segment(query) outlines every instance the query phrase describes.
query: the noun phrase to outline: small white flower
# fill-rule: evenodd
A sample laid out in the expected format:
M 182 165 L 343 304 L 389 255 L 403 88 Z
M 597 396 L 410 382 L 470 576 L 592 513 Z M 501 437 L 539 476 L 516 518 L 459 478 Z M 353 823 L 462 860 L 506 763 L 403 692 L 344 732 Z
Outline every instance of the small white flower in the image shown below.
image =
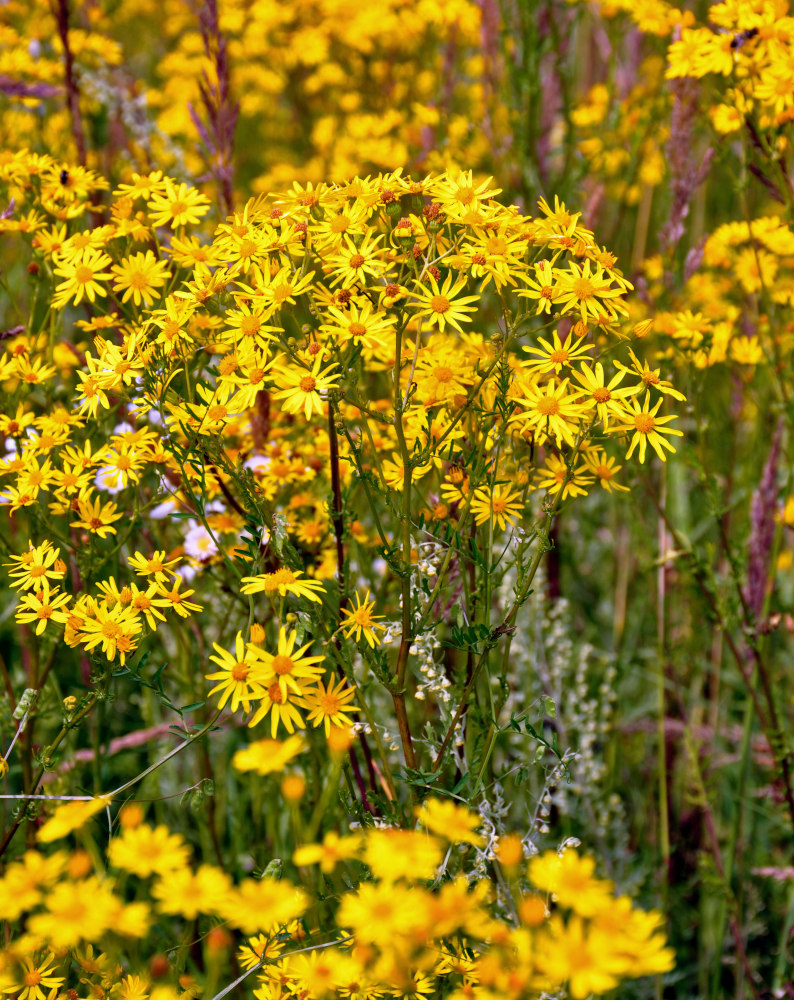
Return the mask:
M 204 525 L 196 524 L 188 531 L 184 543 L 185 554 L 201 562 L 207 561 L 218 553 L 218 548 L 210 533 Z

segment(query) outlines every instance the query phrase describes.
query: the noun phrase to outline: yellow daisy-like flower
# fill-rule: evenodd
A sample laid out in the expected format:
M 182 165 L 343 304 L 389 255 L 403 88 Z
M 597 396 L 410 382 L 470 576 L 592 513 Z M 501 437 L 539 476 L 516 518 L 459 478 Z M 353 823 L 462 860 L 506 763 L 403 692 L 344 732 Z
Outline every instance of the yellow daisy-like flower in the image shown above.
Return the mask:
M 165 263 L 157 259 L 150 249 L 143 253 L 138 253 L 122 259 L 120 263 L 111 268 L 115 279 L 113 287 L 115 291 L 123 291 L 121 302 L 126 303 L 131 297 L 136 306 L 142 305 L 149 306 L 154 297 L 159 297 L 159 290 L 171 275 Z
M 112 262 L 110 256 L 98 249 L 89 248 L 73 258 L 60 260 L 53 273 L 66 279 L 57 285 L 53 299 L 53 307 L 59 308 L 69 303 L 79 305 L 85 298 L 92 303 L 96 301 L 97 296 L 106 297 L 107 292 L 102 283 L 111 278 L 111 273 L 105 270 Z
M 550 454 L 546 460 L 545 467 L 538 469 L 535 476 L 534 485 L 536 489 L 544 489 L 553 495 L 559 493 L 562 489 L 562 499 L 587 495 L 589 486 L 593 483 L 592 477 L 588 474 L 586 466 L 582 464 L 575 468 L 566 482 L 567 468 L 565 460 L 560 456 Z
M 305 724 L 299 708 L 306 708 L 306 703 L 299 693 L 289 689 L 284 690 L 278 681 L 274 679 L 269 686 L 263 689 L 264 693 L 257 699 L 261 704 L 248 723 L 249 728 L 258 724 L 266 715 L 270 714 L 271 728 L 271 735 L 274 740 L 281 722 L 290 734 L 295 731 L 295 727 L 304 728 Z
M 349 703 L 355 695 L 355 689 L 347 687 L 344 678 L 335 686 L 333 681 L 333 677 L 329 677 L 327 686 L 319 680 L 316 687 L 306 693 L 306 706 L 310 709 L 308 719 L 316 727 L 324 725 L 326 736 L 330 735 L 331 727 L 341 728 L 349 727 L 352 721 L 346 713 L 359 711 L 358 707 Z
M 456 805 L 453 801 L 430 798 L 415 810 L 418 821 L 430 831 L 444 837 L 454 843 L 468 843 L 474 846 L 483 846 L 485 839 L 474 831 L 481 825 L 481 818 L 464 807 Z
M 145 824 L 123 830 L 120 836 L 114 837 L 109 846 L 109 858 L 112 865 L 130 872 L 142 878 L 155 874 L 165 876 L 170 872 L 187 867 L 190 859 L 190 849 L 180 834 L 171 832 L 164 824 L 153 828 Z
M 524 504 L 517 501 L 521 494 L 520 490 L 512 491 L 508 485 L 496 484 L 491 492 L 485 488 L 476 489 L 471 505 L 471 510 L 475 517 L 476 524 L 480 525 L 493 518 L 498 525 L 500 529 L 504 530 L 507 524 L 515 525 L 514 518 L 524 510 Z
M 629 488 L 614 481 L 614 476 L 623 467 L 616 464 L 616 458 L 609 456 L 600 448 L 595 448 L 583 454 L 583 464 L 587 471 L 595 476 L 605 490 L 610 493 L 615 490 L 621 492 L 630 492 Z
M 592 368 L 584 362 L 578 371 L 573 371 L 573 377 L 590 396 L 595 404 L 598 417 L 602 422 L 604 430 L 608 430 L 609 418 L 625 419 L 626 411 L 624 401 L 627 397 L 636 394 L 641 388 L 640 384 L 618 388 L 626 373 L 626 369 L 620 370 L 607 384 L 602 363 L 598 362 Z
M 517 400 L 524 410 L 511 417 L 511 423 L 517 422 L 546 433 L 553 438 L 573 446 L 580 422 L 585 414 L 588 407 L 579 401 L 582 395 L 580 391 L 567 393 L 569 380 L 565 379 L 559 382 L 553 378 L 544 386 L 528 386 L 527 397 Z
M 375 619 L 382 616 L 372 615 L 375 603 L 369 601 L 369 590 L 362 604 L 358 591 L 355 592 L 356 608 L 343 608 L 340 612 L 348 618 L 341 626 L 344 635 L 347 639 L 354 635 L 357 642 L 361 639 L 362 632 L 371 649 L 380 642 L 375 630 L 380 629 L 385 631 L 386 627 Z
M 55 968 L 55 956 L 51 953 L 47 953 L 46 957 L 35 963 L 31 957 L 23 958 L 24 971 L 20 971 L 20 978 L 8 985 L 0 988 L 0 993 L 14 994 L 15 1000 L 44 1000 L 48 996 L 52 996 L 65 981 L 65 977 L 52 975 Z
M 290 761 L 303 752 L 306 746 L 303 736 L 296 734 L 283 740 L 267 739 L 256 741 L 235 753 L 232 762 L 234 767 L 241 772 L 254 771 L 261 776 L 282 771 Z
M 582 917 L 590 917 L 604 909 L 611 901 L 614 890 L 614 883 L 595 877 L 595 861 L 588 857 L 580 857 L 574 849 L 567 849 L 561 855 L 551 849 L 531 859 L 528 868 L 529 878 L 536 888 L 551 893 L 560 905 L 569 907 Z
M 218 708 L 223 708 L 231 697 L 231 710 L 236 712 L 241 705 L 246 713 L 250 711 L 251 698 L 261 697 L 267 678 L 252 654 L 246 652 L 245 642 L 242 633 L 238 631 L 235 642 L 235 650 L 234 655 L 213 642 L 213 647 L 218 655 L 208 657 L 222 669 L 205 676 L 207 680 L 219 680 L 209 693 L 210 697 L 221 691 Z
M 339 253 L 330 258 L 331 272 L 333 276 L 332 287 L 341 283 L 342 288 L 347 289 L 359 284 L 364 285 L 368 276 L 377 281 L 388 269 L 389 263 L 381 259 L 382 249 L 377 245 L 384 237 L 380 236 L 373 238 L 369 232 L 358 245 L 348 237 L 344 237 Z
M 2 564 L 6 568 L 10 567 L 8 575 L 11 579 L 9 584 L 12 588 L 31 589 L 40 589 L 42 581 L 47 578 L 54 580 L 60 579 L 65 575 L 66 569 L 65 564 L 59 559 L 60 549 L 54 548 L 51 542 L 46 540 L 39 545 L 34 547 L 31 541 L 29 550 L 19 555 L 12 554 L 10 558 L 13 562 Z
M 59 593 L 57 588 L 51 592 L 49 580 L 45 578 L 40 589 L 22 594 L 15 616 L 17 621 L 24 624 L 36 623 L 36 635 L 41 635 L 50 620 L 63 624 L 67 621 L 69 615 L 64 609 L 71 600 L 71 595 L 64 593 Z
M 414 296 L 417 306 L 416 314 L 423 317 L 442 332 L 449 326 L 463 334 L 461 322 L 472 322 L 469 313 L 476 312 L 476 307 L 470 304 L 480 301 L 480 296 L 476 295 L 463 296 L 459 295 L 466 285 L 466 278 L 459 280 L 453 285 L 453 274 L 449 273 L 440 289 L 433 274 L 427 274 L 430 287 L 419 281 L 415 282 L 419 290 Z
M 580 346 L 584 339 L 584 335 L 574 339 L 574 332 L 573 328 L 562 342 L 557 331 L 553 332 L 553 343 L 541 338 L 537 339 L 542 348 L 532 347 L 524 347 L 524 351 L 537 357 L 522 362 L 523 366 L 532 371 L 558 374 L 563 367 L 570 367 L 572 361 L 577 360 L 592 353 L 592 345 Z
M 590 259 L 586 259 L 582 267 L 569 260 L 569 271 L 560 273 L 559 282 L 560 292 L 558 303 L 563 313 L 573 310 L 578 310 L 583 322 L 587 322 L 589 317 L 596 322 L 600 322 L 604 313 L 613 318 L 618 314 L 627 314 L 627 309 L 620 299 L 625 289 L 618 287 L 612 287 L 612 279 L 605 275 L 601 266 L 594 263 L 592 271 Z
M 283 597 L 289 593 L 299 597 L 303 597 L 316 603 L 321 603 L 321 599 L 316 592 L 324 592 L 324 585 L 318 581 L 310 579 L 297 579 L 304 574 L 299 571 L 294 572 L 282 566 L 274 572 L 251 577 L 242 577 L 243 586 L 240 592 L 246 595 L 264 592 L 269 595 L 276 593 Z
M 321 370 L 322 356 L 319 352 L 310 371 L 303 368 L 284 366 L 278 368 L 274 379 L 280 390 L 273 394 L 273 398 L 283 400 L 283 410 L 288 413 L 297 413 L 302 410 L 308 421 L 314 413 L 323 414 L 324 398 L 329 390 L 342 376 L 342 372 L 334 371 L 337 367 L 334 363 Z
M 110 800 L 105 797 L 99 797 L 84 801 L 73 801 L 60 805 L 55 811 L 52 817 L 44 823 L 37 833 L 37 840 L 41 843 L 48 843 L 66 836 L 83 826 L 91 817 L 105 808 Z
M 281 627 L 279 635 L 277 654 L 272 654 L 253 644 L 249 645 L 249 653 L 257 663 L 258 675 L 262 677 L 262 683 L 269 686 L 275 681 L 285 695 L 288 688 L 297 694 L 303 694 L 305 685 L 323 673 L 323 668 L 315 665 L 324 660 L 324 656 L 306 656 L 306 652 L 312 645 L 311 641 L 298 649 L 294 649 L 297 639 L 297 633 L 293 631 L 288 636 L 285 628 Z
M 293 862 L 298 866 L 310 865 L 319 863 L 322 872 L 330 875 L 339 861 L 359 857 L 364 841 L 360 833 L 341 838 L 335 831 L 330 831 L 324 836 L 322 844 L 311 844 L 300 847 L 293 853 Z
M 171 179 L 165 179 L 163 190 L 153 192 L 147 204 L 151 224 L 155 226 L 168 226 L 173 229 L 198 223 L 203 215 L 209 210 L 210 200 L 195 189 L 182 182 L 177 189 Z
M 684 436 L 681 430 L 661 426 L 678 417 L 674 415 L 659 417 L 657 413 L 663 401 L 661 395 L 654 406 L 650 408 L 650 391 L 646 391 L 642 406 L 636 398 L 628 401 L 627 411 L 629 419 L 623 424 L 616 426 L 615 431 L 620 432 L 625 431 L 634 432 L 626 458 L 630 458 L 634 451 L 638 448 L 640 464 L 644 463 L 648 442 L 661 460 L 666 461 L 665 450 L 675 453 L 675 446 L 662 435 Z

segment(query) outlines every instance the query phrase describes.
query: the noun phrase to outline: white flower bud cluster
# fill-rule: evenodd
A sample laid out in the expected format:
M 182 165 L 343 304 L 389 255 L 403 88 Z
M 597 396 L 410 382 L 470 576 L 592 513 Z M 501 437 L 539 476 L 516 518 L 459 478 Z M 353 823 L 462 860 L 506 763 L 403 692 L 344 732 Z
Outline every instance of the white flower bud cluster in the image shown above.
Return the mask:
M 418 672 L 424 678 L 417 685 L 414 695 L 418 700 L 425 700 L 428 693 L 439 701 L 442 706 L 448 704 L 451 698 L 450 683 L 443 670 L 435 661 L 435 651 L 441 648 L 441 644 L 434 631 L 415 638 L 409 650 L 410 654 L 416 658 Z
M 548 773 L 539 797 L 533 828 L 540 834 L 549 834 L 552 805 L 560 813 L 576 817 L 592 828 L 595 835 L 617 846 L 627 842 L 627 823 L 620 796 L 606 791 L 607 768 L 601 750 L 611 731 L 617 694 L 615 684 L 617 672 L 614 663 L 590 645 L 579 641 L 571 621 L 569 604 L 563 597 L 551 602 L 546 595 L 545 579 L 541 568 L 535 578 L 532 594 L 521 614 L 528 626 L 517 630 L 513 637 L 507 675 L 508 696 L 502 711 L 504 717 L 519 716 L 541 699 L 551 699 L 556 709 L 555 717 L 549 721 L 557 736 L 565 764 L 559 763 Z M 513 599 L 516 571 L 512 568 L 505 573 L 499 589 L 499 599 L 504 606 Z M 600 679 L 594 690 L 594 678 Z

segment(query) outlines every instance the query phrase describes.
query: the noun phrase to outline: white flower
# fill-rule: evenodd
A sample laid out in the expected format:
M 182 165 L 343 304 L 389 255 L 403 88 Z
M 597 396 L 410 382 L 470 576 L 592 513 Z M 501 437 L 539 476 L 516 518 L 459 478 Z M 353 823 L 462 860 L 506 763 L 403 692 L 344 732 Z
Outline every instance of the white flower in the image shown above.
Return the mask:
M 177 508 L 177 503 L 173 498 L 169 498 L 152 508 L 149 512 L 149 517 L 156 520 L 168 518 Z
M 102 490 L 112 495 L 116 495 L 125 488 L 127 476 L 122 470 L 112 466 L 103 466 L 98 469 L 94 481 L 98 489 Z
M 200 524 L 195 524 L 188 532 L 185 538 L 184 549 L 187 555 L 199 561 L 206 561 L 218 554 L 218 548 L 208 529 Z

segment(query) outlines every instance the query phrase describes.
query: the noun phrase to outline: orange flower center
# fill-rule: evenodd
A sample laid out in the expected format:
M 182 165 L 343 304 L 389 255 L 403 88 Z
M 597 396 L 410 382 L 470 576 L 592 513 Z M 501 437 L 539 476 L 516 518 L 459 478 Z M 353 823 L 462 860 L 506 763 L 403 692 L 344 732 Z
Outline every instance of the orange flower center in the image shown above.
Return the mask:
M 611 392 L 605 387 L 598 387 L 593 392 L 593 397 L 597 403 L 603 403 L 611 399 Z
M 432 311 L 439 314 L 445 313 L 450 307 L 450 303 L 447 297 L 440 295 L 434 295 L 430 302 L 430 306 Z
M 542 397 L 537 404 L 537 408 L 540 413 L 545 416 L 553 415 L 559 413 L 559 403 L 557 399 L 552 397 Z
M 279 676 L 285 675 L 291 673 L 294 665 L 293 661 L 290 657 L 283 655 L 278 655 L 273 658 L 272 666 L 276 674 Z
M 358 269 L 363 265 L 365 261 L 365 257 L 360 254 L 356 254 L 351 256 L 349 260 L 349 265 L 351 269 Z
M 305 376 L 300 380 L 299 387 L 305 393 L 314 391 L 316 384 L 316 380 L 310 376 Z
M 655 424 L 654 418 L 649 413 L 641 413 L 636 415 L 634 421 L 636 429 L 641 433 L 646 434 L 650 433 L 653 429 Z
M 75 281 L 79 284 L 86 284 L 92 281 L 94 277 L 94 274 L 91 268 L 82 265 L 76 268 L 74 276 Z
M 255 316 L 246 316 L 241 320 L 240 329 L 242 334 L 246 336 L 254 336 L 259 330 L 261 326 L 261 321 L 259 317 Z
M 278 681 L 268 688 L 268 695 L 271 701 L 279 705 L 284 699 Z
M 247 677 L 250 671 L 249 665 L 244 661 L 238 661 L 232 669 L 231 674 L 232 678 L 236 681 L 244 681 Z

